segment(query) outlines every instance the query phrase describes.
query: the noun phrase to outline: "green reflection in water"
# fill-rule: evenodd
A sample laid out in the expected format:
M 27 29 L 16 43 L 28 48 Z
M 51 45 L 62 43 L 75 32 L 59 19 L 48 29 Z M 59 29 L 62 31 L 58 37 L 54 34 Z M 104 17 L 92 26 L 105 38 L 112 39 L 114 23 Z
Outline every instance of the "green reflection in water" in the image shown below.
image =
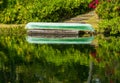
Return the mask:
M 7 82 L 16 83 L 84 83 L 90 80 L 91 82 L 95 83 L 95 81 L 101 81 L 101 83 L 108 83 L 113 80 L 113 83 L 119 83 L 120 81 L 119 79 L 120 71 L 119 61 L 120 57 L 119 58 L 120 50 L 120 46 L 119 48 L 120 43 L 119 38 L 112 37 L 106 38 L 100 37 L 102 36 L 97 36 L 96 39 L 98 41 L 98 45 L 97 46 L 85 45 L 77 45 L 69 44 L 71 45 L 53 44 L 48 44 L 50 45 L 44 44 L 30 44 L 26 41 L 25 36 L 23 32 L 26 32 L 21 29 L 19 30 L 12 29 L 14 30 L 5 31 L 7 29 L 4 29 L 4 33 L 5 32 L 9 32 L 6 34 L 2 33 L 0 37 L 0 82 L 3 83 L 9 83 Z M 22 35 L 20 35 L 20 34 L 22 31 Z

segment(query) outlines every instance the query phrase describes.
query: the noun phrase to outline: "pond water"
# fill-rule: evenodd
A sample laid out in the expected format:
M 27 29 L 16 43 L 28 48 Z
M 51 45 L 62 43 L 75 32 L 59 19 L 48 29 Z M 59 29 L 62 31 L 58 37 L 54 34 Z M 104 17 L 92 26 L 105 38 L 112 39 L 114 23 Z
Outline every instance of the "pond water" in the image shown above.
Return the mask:
M 2 30 L 1 28 L 0 33 L 0 83 L 119 83 L 120 81 L 120 38 L 114 36 L 106 37 L 102 35 L 96 35 L 93 40 L 89 40 L 92 42 L 86 43 L 82 43 L 76 44 L 78 43 L 65 44 L 61 43 L 53 44 L 55 43 L 50 44 L 30 43 L 26 40 L 27 34 L 26 36 L 26 32 L 22 29 L 6 29 Z M 85 39 L 84 42 L 86 42 Z

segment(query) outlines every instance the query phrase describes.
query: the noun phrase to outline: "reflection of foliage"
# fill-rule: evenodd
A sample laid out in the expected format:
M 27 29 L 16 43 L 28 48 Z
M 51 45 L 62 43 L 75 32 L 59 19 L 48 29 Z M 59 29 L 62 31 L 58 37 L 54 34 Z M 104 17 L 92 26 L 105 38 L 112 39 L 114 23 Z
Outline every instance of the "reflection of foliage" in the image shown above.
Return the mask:
M 119 48 L 120 43 L 120 39 L 115 37 L 110 37 L 108 38 L 100 38 L 98 42 L 99 42 L 99 48 L 96 48 L 97 52 L 97 56 L 99 57 L 100 61 L 101 62 L 95 64 L 102 68 L 100 71 L 99 71 L 95 73 L 99 73 L 102 77 L 103 81 L 107 82 L 106 81 L 108 80 L 109 82 L 109 79 L 120 81 L 119 79 L 120 75 L 119 69 L 120 71 L 120 64 L 119 66 L 120 60 L 120 55 L 119 57 L 120 53 L 120 46 Z M 106 78 L 106 79 L 103 78 L 107 77 Z
M 9 79 L 13 79 L 15 80 L 17 78 L 11 78 L 13 77 L 17 74 L 19 78 L 19 81 L 23 83 L 27 82 L 32 83 L 37 82 L 39 81 L 44 83 L 55 82 L 63 82 L 68 83 L 79 82 L 83 82 L 88 79 L 87 78 L 89 69 L 88 67 L 89 61 L 90 60 L 89 55 L 90 51 L 95 51 L 96 49 L 97 54 L 97 58 L 99 58 L 100 62 L 95 62 L 93 69 L 93 78 L 98 76 L 96 75 L 99 74 L 98 77 L 104 82 L 109 81 L 108 78 L 114 79 L 118 79 L 120 76 L 120 68 L 119 64 L 120 60 L 119 53 L 120 55 L 120 39 L 118 38 L 113 37 L 105 38 L 98 37 L 99 48 L 94 48 L 89 45 L 48 45 L 44 44 L 42 45 L 34 44 L 30 44 L 26 42 L 25 37 L 24 30 L 20 28 L 19 29 L 15 28 L 16 29 L 11 28 L 13 29 L 4 29 L 4 32 L 3 31 L 1 31 L 0 42 L 0 52 L 0 70 L 3 72 L 9 72 L 13 73 L 9 75 L 12 77 Z M 3 34 L 5 32 L 10 32 L 12 32 L 7 34 Z M 23 31 L 22 35 L 18 33 L 22 32 Z M 109 69 L 111 71 L 108 71 L 108 67 Z M 94 61 L 94 59 L 91 60 Z M 8 69 L 3 69 L 6 68 Z
M 89 59 L 88 57 L 89 49 L 85 49 L 85 46 L 89 47 L 89 44 L 88 46 L 86 45 L 64 45 L 45 45 L 29 44 L 26 42 L 25 37 L 24 30 L 20 28 L 11 28 L 9 29 L 1 29 L 0 32 L 1 32 L 0 41 L 0 50 L 1 58 L 5 57 L 4 58 L 4 61 L 2 61 L 3 66 L 0 66 L 0 69 L 4 68 L 2 67 L 7 67 L 8 69 L 9 70 L 4 69 L 1 71 L 6 72 L 6 71 L 9 72 L 13 73 L 9 75 L 11 75 L 11 81 L 17 79 L 14 77 L 16 73 L 17 74 L 23 77 L 23 78 L 18 79 L 24 83 L 26 79 L 30 78 L 29 79 L 27 82 L 34 82 L 35 79 L 39 79 L 35 77 L 37 75 L 41 77 L 41 79 L 55 81 L 64 81 L 65 83 L 69 83 L 75 81 L 84 81 L 87 79 L 88 73 L 88 67 Z M 84 54 L 85 51 L 88 54 Z M 3 34 L 6 32 L 7 32 L 7 34 Z M 37 67 L 39 68 L 35 69 L 33 69 Z M 20 69 L 20 70 L 17 69 L 21 68 Z M 84 48 L 84 52 L 83 50 Z M 47 83 L 46 81 L 45 83 Z M 22 34 L 19 34 L 20 33 Z M 38 65 L 35 65 L 36 64 Z M 42 73 L 43 72 L 45 73 Z
M 100 58 L 101 58 L 102 62 L 107 61 L 105 62 L 109 62 L 108 63 L 113 61 L 113 58 L 115 60 L 119 60 L 119 55 L 120 51 L 119 48 L 120 50 L 119 44 L 120 46 L 120 39 L 119 38 L 111 37 L 107 39 L 104 38 L 103 40 L 102 37 L 99 41 L 99 48 L 97 48 L 97 52 L 99 53 L 97 53 Z

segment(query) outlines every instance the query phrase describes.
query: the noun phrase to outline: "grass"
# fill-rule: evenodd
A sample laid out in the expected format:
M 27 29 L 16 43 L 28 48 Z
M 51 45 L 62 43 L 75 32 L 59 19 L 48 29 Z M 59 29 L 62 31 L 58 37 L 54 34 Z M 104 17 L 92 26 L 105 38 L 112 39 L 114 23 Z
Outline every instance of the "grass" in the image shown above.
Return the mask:
M 2 24 L 1 22 L 0 27 L 1 28 L 5 28 L 18 27 L 25 27 L 25 24 Z
M 91 24 L 96 30 L 98 27 L 98 22 L 100 21 L 97 15 L 98 14 L 94 14 L 94 16 L 90 17 L 87 21 L 86 19 L 86 23 L 87 23 Z

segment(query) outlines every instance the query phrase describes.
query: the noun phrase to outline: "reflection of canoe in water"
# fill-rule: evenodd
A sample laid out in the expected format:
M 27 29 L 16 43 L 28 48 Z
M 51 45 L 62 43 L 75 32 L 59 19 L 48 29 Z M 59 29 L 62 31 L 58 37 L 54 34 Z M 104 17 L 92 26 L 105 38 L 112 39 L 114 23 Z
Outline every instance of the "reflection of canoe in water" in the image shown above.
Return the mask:
M 85 24 L 75 23 L 52 23 L 38 22 L 31 22 L 27 24 L 26 27 L 27 30 L 31 30 L 35 29 L 33 30 L 46 29 L 57 29 L 62 30 L 60 29 L 65 30 L 72 30 L 85 31 L 92 31 L 93 32 L 94 31 L 93 27 L 89 24 Z
M 32 36 L 28 36 L 27 39 L 28 42 L 30 43 L 43 44 L 91 44 L 94 38 L 95 37 L 85 37 L 71 38 L 72 37 L 68 38 L 70 37 L 62 38 L 45 38 L 37 37 L 33 36 L 32 38 Z

